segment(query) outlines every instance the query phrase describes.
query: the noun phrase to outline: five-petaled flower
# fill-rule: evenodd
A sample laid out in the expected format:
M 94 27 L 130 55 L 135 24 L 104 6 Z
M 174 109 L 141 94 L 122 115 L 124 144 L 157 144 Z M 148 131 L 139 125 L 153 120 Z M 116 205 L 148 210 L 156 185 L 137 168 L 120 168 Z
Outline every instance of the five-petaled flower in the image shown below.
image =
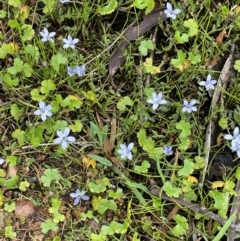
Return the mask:
M 173 155 L 172 146 L 164 146 L 163 149 L 163 153 L 167 156 L 172 155 L 172 153 Z
M 42 35 L 42 42 L 46 42 L 49 41 L 54 42 L 53 37 L 55 36 L 56 32 L 49 32 L 45 27 L 42 32 L 40 32 L 41 37 Z
M 81 65 L 83 66 L 76 66 L 74 69 L 75 73 L 80 77 L 84 75 L 85 73 L 85 65 Z
M 72 75 L 76 74 L 80 77 L 84 75 L 85 73 L 85 65 L 81 65 L 83 66 L 77 66 L 74 68 L 69 67 L 68 65 L 67 70 L 69 76 L 74 76 Z
M 77 205 L 81 200 L 81 199 L 85 201 L 89 200 L 89 196 L 85 195 L 86 192 L 82 190 L 81 192 L 79 189 L 78 190 L 77 188 L 75 193 L 70 193 L 70 196 L 73 198 L 75 198 L 74 203 L 74 205 Z
M 127 147 L 125 144 L 121 144 L 120 147 L 120 148 L 117 152 L 120 154 L 122 159 L 126 158 L 130 160 L 132 160 L 132 155 L 131 151 L 134 145 L 134 143 L 130 143 Z
M 171 18 L 175 20 L 176 19 L 176 15 L 180 13 L 181 11 L 182 10 L 178 9 L 173 10 L 171 3 L 167 3 L 166 8 L 167 8 L 164 12 L 167 16 L 167 17 Z
M 75 39 L 71 39 L 73 38 L 69 35 L 68 35 L 66 40 L 64 37 L 63 41 L 65 44 L 64 43 L 63 48 L 70 48 L 74 49 L 75 48 L 75 44 L 80 40 L 76 38 Z
M 49 105 L 46 106 L 45 102 L 41 101 L 39 103 L 39 110 L 38 108 L 35 112 L 34 110 L 34 115 L 40 115 L 43 122 L 44 121 L 48 118 L 47 117 L 53 116 L 52 115 L 51 111 L 52 107 L 53 106 Z
M 76 138 L 72 136 L 69 136 L 70 131 L 69 127 L 66 127 L 64 131 L 63 132 L 59 130 L 58 132 L 57 130 L 57 134 L 58 138 L 54 139 L 54 143 L 57 144 L 61 144 L 62 148 L 65 149 L 66 149 L 67 145 L 68 142 L 72 142 L 76 141 Z
M 167 101 L 163 99 L 162 98 L 162 92 L 159 92 L 157 95 L 156 92 L 153 92 L 152 95 L 152 99 L 147 100 L 147 103 L 149 103 L 153 105 L 152 107 L 154 111 L 155 110 L 157 109 L 159 105 L 167 104 Z
M 192 100 L 189 102 L 186 100 L 184 100 L 184 105 L 182 109 L 183 112 L 187 112 L 189 113 L 197 111 L 197 108 L 193 105 L 195 105 L 197 101 L 196 100 Z
M 214 89 L 214 86 L 217 82 L 217 80 L 213 80 L 212 81 L 211 76 L 212 75 L 208 74 L 206 81 L 203 81 L 199 82 L 199 85 L 204 86 L 205 86 L 205 87 L 207 91 L 211 89 Z

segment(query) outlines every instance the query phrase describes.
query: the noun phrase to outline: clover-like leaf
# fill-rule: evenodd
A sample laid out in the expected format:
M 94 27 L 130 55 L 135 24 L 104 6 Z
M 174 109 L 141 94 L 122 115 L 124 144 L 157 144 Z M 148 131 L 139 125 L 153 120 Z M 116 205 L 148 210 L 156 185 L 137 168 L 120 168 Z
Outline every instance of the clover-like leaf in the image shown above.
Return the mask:
M 142 160 L 141 166 L 137 165 L 134 166 L 134 171 L 135 171 L 140 174 L 143 173 L 147 173 L 150 166 L 149 161 L 145 160 L 143 162 Z
M 48 187 L 50 187 L 52 181 L 59 180 L 61 179 L 61 175 L 59 174 L 57 169 L 47 169 L 43 172 L 45 173 L 41 176 L 41 180 L 43 184 L 43 186 Z
M 188 223 L 186 218 L 178 214 L 176 215 L 175 215 L 173 219 L 176 221 L 177 225 L 172 229 L 172 233 L 177 237 L 181 237 L 180 236 L 185 234 L 188 228 Z
M 24 41 L 24 42 L 32 39 L 33 38 L 35 33 L 31 25 L 27 24 L 23 24 L 21 27 L 21 29 L 23 32 L 22 36 L 21 37 L 22 41 Z
M 154 8 L 154 0 L 134 0 L 134 6 L 139 9 L 145 9 L 146 7 L 145 14 L 146 14 L 150 13 Z
M 200 63 L 201 61 L 201 55 L 199 54 L 194 55 L 191 51 L 189 54 L 189 59 L 192 65 L 193 64 L 194 65 Z
M 50 79 L 46 80 L 43 80 L 41 83 L 41 89 L 40 87 L 41 93 L 48 95 L 50 91 L 54 91 L 56 88 L 56 84 L 55 86 L 54 82 Z
M 126 110 L 126 106 L 133 106 L 134 102 L 133 101 L 129 96 L 125 96 L 125 97 L 120 98 L 117 104 L 117 108 L 121 111 L 125 111 Z
M 110 182 L 108 178 L 104 177 L 103 179 L 98 179 L 94 181 L 96 182 L 90 181 L 88 184 L 88 186 L 91 192 L 94 193 L 98 193 L 103 192 L 107 189 L 105 188 L 110 185 Z
M 204 167 L 205 165 L 205 161 L 204 157 L 198 156 L 197 156 L 193 159 L 195 159 L 194 168 L 195 169 L 200 169 Z
M 160 73 L 160 67 L 154 66 L 153 65 L 152 61 L 153 62 L 152 58 L 146 58 L 145 62 L 144 63 L 145 69 L 147 73 L 150 73 L 154 75 L 155 74 Z
M 54 232 L 58 230 L 58 228 L 57 224 L 52 221 L 54 220 L 49 219 L 45 221 L 46 222 L 41 223 L 41 230 L 43 234 L 49 233 L 47 232 L 50 231 L 50 230 Z
M 183 64 L 185 60 L 186 56 L 186 52 L 185 54 L 182 50 L 178 50 L 177 53 L 178 58 L 176 59 L 172 58 L 170 62 L 172 65 L 176 67 Z
M 181 193 L 182 192 L 180 188 L 176 187 L 168 181 L 166 182 L 165 183 L 163 187 L 163 189 L 169 197 L 177 197 L 175 198 L 179 197 L 179 196 Z
M 16 139 L 17 139 L 19 146 L 23 146 L 25 144 L 26 140 L 26 133 L 23 131 L 19 129 L 17 129 L 12 133 L 12 137 Z
M 174 37 L 177 41 L 177 42 L 181 44 L 185 43 L 189 41 L 188 35 L 185 33 L 184 32 L 181 36 L 180 33 L 180 32 L 178 29 L 175 33 Z
M 100 7 L 98 7 L 98 11 L 97 9 L 98 13 L 100 13 L 101 15 L 105 15 L 110 14 L 115 11 L 115 10 L 117 6 L 117 2 L 118 4 L 117 0 L 109 0 L 107 4 L 107 5 Z
M 179 136 L 180 137 L 184 138 L 190 136 L 191 132 L 191 124 L 183 120 L 179 121 L 181 122 L 176 123 L 176 129 L 181 130 L 181 132 Z
M 67 64 L 67 58 L 65 57 L 60 53 L 57 54 L 52 56 L 50 63 L 50 64 L 56 72 L 58 72 L 60 68 L 60 65 L 63 64 Z
M 234 65 L 234 69 L 238 71 L 239 73 L 240 71 L 240 60 L 236 60 Z M 0 50 L 1 50 L 1 49 L 0 48 Z
M 140 51 L 141 55 L 146 56 L 148 52 L 149 48 L 150 50 L 154 50 L 154 45 L 152 41 L 153 40 L 145 40 L 141 41 L 139 48 L 139 53 Z
M 189 29 L 188 35 L 191 37 L 197 35 L 199 30 L 198 29 L 198 23 L 193 19 L 187 19 L 189 20 L 185 20 L 183 25 L 185 25 L 183 26 Z
M 191 159 L 185 159 L 184 162 L 184 167 L 179 170 L 178 173 L 179 176 L 184 176 L 184 177 L 188 176 L 193 173 L 194 167 L 193 169 L 194 165 L 194 164 Z

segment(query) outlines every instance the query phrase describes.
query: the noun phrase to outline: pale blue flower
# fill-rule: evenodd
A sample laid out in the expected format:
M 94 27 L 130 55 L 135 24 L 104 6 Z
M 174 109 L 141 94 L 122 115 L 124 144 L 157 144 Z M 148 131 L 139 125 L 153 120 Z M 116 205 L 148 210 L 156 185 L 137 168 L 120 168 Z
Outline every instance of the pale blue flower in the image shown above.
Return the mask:
M 64 43 L 63 48 L 70 48 L 75 49 L 75 44 L 80 40 L 76 38 L 75 39 L 71 39 L 73 38 L 69 35 L 68 35 L 66 40 L 64 37 L 63 41 L 65 44 Z
M 121 156 L 122 159 L 126 158 L 130 160 L 132 160 L 132 155 L 131 151 L 134 145 L 134 143 L 130 143 L 127 147 L 125 144 L 121 144 L 120 146 L 120 150 L 117 151 Z
M 0 165 L 2 165 L 5 161 L 3 158 L 0 158 Z
M 172 146 L 164 146 L 163 149 L 163 153 L 167 156 L 173 155 Z
M 45 102 L 41 101 L 39 103 L 39 109 L 37 109 L 34 113 L 34 115 L 40 115 L 43 122 L 44 121 L 48 118 L 47 117 L 53 116 L 52 115 L 51 111 L 52 107 L 53 106 L 49 105 L 46 106 Z
M 77 66 L 74 68 L 74 72 L 80 77 L 84 75 L 85 73 L 85 65 L 81 65 L 83 66 Z
M 237 152 L 237 156 L 240 157 L 240 140 L 235 140 L 237 141 L 232 141 L 231 143 L 231 147 L 230 147 L 232 151 L 236 151 Z
M 67 68 L 67 72 L 69 76 L 73 76 L 76 72 L 75 73 L 75 68 L 71 68 L 69 65 Z
M 168 16 L 166 17 L 171 18 L 175 20 L 176 19 L 176 15 L 180 13 L 181 11 L 182 10 L 178 9 L 173 10 L 171 3 L 167 3 L 166 7 L 167 9 L 163 12 Z
M 159 105 L 167 104 L 167 101 L 163 99 L 162 98 L 162 92 L 159 92 L 157 95 L 156 92 L 153 92 L 152 95 L 152 99 L 147 100 L 147 103 L 149 103 L 153 105 L 152 107 L 154 111 L 155 110 L 157 109 Z
M 76 138 L 72 136 L 68 136 L 70 132 L 69 126 L 68 128 L 67 126 L 63 132 L 59 130 L 58 132 L 57 130 L 57 134 L 58 138 L 54 139 L 54 143 L 57 144 L 61 144 L 62 148 L 65 149 L 67 148 L 67 144 L 68 142 L 72 142 L 76 141 Z
M 203 81 L 199 82 L 199 85 L 204 86 L 205 86 L 205 87 L 207 91 L 211 89 L 212 89 L 216 88 L 214 86 L 217 82 L 217 80 L 213 80 L 212 81 L 211 76 L 212 75 L 208 74 L 206 81 Z
M 49 41 L 54 42 L 53 37 L 54 35 L 55 37 L 56 32 L 53 32 L 49 33 L 49 32 L 45 27 L 42 32 L 40 32 L 41 37 L 42 35 L 42 42 L 46 42 Z
M 78 190 L 77 188 L 75 193 L 70 193 L 70 196 L 73 198 L 75 198 L 74 203 L 74 205 L 77 205 L 81 200 L 81 199 L 85 201 L 90 199 L 90 197 L 84 194 L 87 192 L 82 190 L 81 192 L 79 189 Z
M 183 112 L 187 112 L 189 113 L 197 111 L 197 108 L 193 105 L 195 105 L 197 101 L 196 100 L 192 100 L 189 102 L 186 100 L 184 100 L 184 105 L 182 109 Z

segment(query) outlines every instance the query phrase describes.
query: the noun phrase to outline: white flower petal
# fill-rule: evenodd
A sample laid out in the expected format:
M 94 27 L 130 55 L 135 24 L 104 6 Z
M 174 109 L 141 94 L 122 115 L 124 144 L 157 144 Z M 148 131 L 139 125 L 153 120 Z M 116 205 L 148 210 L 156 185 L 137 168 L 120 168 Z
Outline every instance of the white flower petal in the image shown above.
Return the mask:
M 134 145 L 134 143 L 130 143 L 128 146 L 128 150 L 131 151 Z
M 62 145 L 62 149 L 66 149 L 67 147 L 67 141 L 63 139 L 62 142 L 61 147 Z
M 76 138 L 72 136 L 68 136 L 67 138 L 66 136 L 66 141 L 71 142 L 75 142 L 76 140 Z
M 62 142 L 62 138 L 60 137 L 55 139 L 52 141 L 56 144 L 60 144 Z
M 64 131 L 64 136 L 67 137 L 69 135 L 70 131 L 69 127 L 66 127 Z

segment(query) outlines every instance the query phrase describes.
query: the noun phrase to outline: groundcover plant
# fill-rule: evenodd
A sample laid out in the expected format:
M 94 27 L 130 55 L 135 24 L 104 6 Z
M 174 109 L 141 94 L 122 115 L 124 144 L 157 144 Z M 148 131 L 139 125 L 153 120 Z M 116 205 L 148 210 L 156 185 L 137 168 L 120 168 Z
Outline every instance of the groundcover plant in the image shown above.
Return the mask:
M 0 4 L 0 67 L 0 240 L 67 240 L 115 241 L 184 240 L 224 240 L 231 241 L 240 236 L 239 210 L 240 176 L 240 136 L 239 132 L 240 114 L 240 64 L 239 55 L 240 1 L 172 1 L 136 0 L 129 1 L 111 0 L 82 0 L 3 0 Z

